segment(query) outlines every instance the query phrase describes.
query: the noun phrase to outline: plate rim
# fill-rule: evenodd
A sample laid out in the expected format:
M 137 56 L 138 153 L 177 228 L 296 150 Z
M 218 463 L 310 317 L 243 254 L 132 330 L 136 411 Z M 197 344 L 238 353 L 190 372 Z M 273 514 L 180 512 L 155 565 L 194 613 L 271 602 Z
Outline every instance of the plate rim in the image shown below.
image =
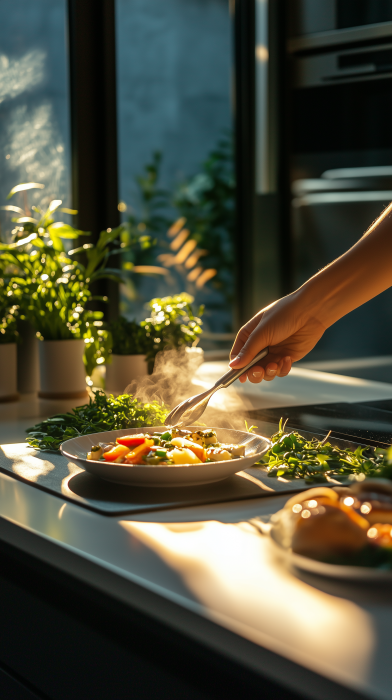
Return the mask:
M 294 553 L 291 548 L 284 547 L 273 535 L 273 525 L 268 534 L 269 540 L 273 545 L 284 557 L 286 563 L 293 567 L 316 575 L 343 580 L 360 581 L 364 582 L 379 581 L 392 582 L 392 570 L 388 571 L 378 568 L 338 564 L 333 564 L 316 560 L 305 556 Z
M 114 483 L 125 483 L 143 486 L 165 487 L 166 486 L 187 485 L 183 480 L 187 470 L 205 465 L 188 464 L 184 465 L 175 465 L 174 470 L 178 475 L 178 479 L 170 480 L 164 483 L 164 475 L 161 470 L 169 470 L 173 475 L 173 466 L 145 465 L 134 465 L 130 472 L 129 465 L 116 464 L 117 469 L 127 475 L 131 476 L 131 471 L 135 478 L 126 479 L 122 481 L 108 478 L 89 469 L 89 466 L 106 464 L 100 460 L 90 460 L 76 455 L 67 450 L 67 444 L 76 440 L 98 435 L 103 436 L 108 433 L 129 434 L 145 431 L 151 434 L 161 431 L 168 426 L 142 426 L 134 428 L 128 428 L 109 431 L 104 431 L 77 436 L 63 442 L 60 447 L 61 454 L 68 459 L 75 461 L 87 471 L 106 481 Z M 270 440 L 262 435 L 250 433 L 232 428 L 210 427 L 215 430 L 226 430 L 242 434 L 244 437 L 248 436 L 258 438 L 261 442 L 260 449 L 251 456 L 256 461 L 270 446 Z M 213 463 L 216 468 L 234 464 L 239 468 L 235 471 L 220 476 L 210 481 L 220 481 L 248 467 L 242 464 L 242 458 L 234 460 L 221 460 Z M 152 479 L 145 481 L 143 475 L 147 476 L 148 471 L 150 476 L 161 474 L 161 478 L 156 482 L 152 483 Z M 198 485 L 209 482 L 202 480 L 188 485 Z M 188 426 L 194 428 L 200 429 L 201 426 Z

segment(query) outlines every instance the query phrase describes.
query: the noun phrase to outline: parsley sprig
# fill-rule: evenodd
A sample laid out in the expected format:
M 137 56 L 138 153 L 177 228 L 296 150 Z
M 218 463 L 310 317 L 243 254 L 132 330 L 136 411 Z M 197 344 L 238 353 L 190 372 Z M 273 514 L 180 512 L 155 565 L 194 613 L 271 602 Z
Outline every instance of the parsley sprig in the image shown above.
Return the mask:
M 56 415 L 35 425 L 27 430 L 29 434 L 26 439 L 30 446 L 43 451 L 58 452 L 62 442 L 77 436 L 106 431 L 147 426 L 162 425 L 168 413 L 168 409 L 157 401 L 144 403 L 131 395 L 125 394 L 115 398 L 111 395 L 107 396 L 103 391 L 97 390 L 87 404 L 75 408 L 70 412 L 63 414 Z

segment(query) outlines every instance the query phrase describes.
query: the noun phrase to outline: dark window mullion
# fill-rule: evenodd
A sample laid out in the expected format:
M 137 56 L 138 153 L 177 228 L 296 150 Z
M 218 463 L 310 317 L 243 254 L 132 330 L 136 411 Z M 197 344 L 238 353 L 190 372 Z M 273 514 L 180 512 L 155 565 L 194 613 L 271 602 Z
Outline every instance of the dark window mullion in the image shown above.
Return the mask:
M 119 225 L 120 219 L 118 207 L 117 130 L 116 97 L 115 24 L 115 0 L 68 0 L 70 83 L 72 159 L 72 182 L 73 204 L 78 210 L 78 227 L 92 233 L 91 241 L 96 241 L 101 230 Z M 116 285 L 102 281 L 93 292 L 109 296 L 109 317 L 116 316 L 118 309 L 118 291 Z

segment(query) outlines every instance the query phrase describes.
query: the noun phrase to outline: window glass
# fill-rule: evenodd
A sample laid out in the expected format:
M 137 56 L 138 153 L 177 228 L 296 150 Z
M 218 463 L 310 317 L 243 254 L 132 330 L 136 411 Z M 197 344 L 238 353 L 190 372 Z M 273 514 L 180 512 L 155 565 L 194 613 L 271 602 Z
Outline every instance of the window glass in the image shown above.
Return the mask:
M 0 193 L 1 203 L 5 202 L 6 196 L 15 184 L 33 181 L 45 185 L 44 189 L 31 190 L 28 194 L 28 206 L 47 203 L 50 199 L 59 198 L 70 206 L 70 139 L 66 42 L 66 0 L 15 0 L 0 4 L 0 163 Z M 11 227 L 9 213 L 2 212 L 1 219 L 3 236 Z M 12 201 L 23 207 L 23 194 L 17 194 Z
M 128 287 L 123 287 L 121 311 L 130 318 L 146 316 L 144 305 L 151 298 L 185 291 L 193 295 L 198 303 L 205 303 L 204 328 L 226 334 L 232 329 L 233 262 L 232 239 L 234 211 L 234 184 L 230 94 L 231 32 L 228 0 L 116 0 L 117 73 L 120 205 L 125 220 L 130 220 L 135 230 L 158 239 L 157 246 L 129 256 L 128 267 L 135 266 Z

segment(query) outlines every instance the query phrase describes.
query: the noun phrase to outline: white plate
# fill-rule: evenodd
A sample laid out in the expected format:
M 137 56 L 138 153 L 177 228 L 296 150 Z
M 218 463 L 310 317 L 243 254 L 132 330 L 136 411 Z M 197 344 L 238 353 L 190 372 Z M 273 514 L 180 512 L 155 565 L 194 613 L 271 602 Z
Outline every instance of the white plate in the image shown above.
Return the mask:
M 216 428 L 218 441 L 233 444 L 242 444 L 246 446 L 244 458 L 215 462 L 211 462 L 192 465 L 165 466 L 149 465 L 133 465 L 112 463 L 101 461 L 86 460 L 86 456 L 92 446 L 102 442 L 113 442 L 118 437 L 132 434 L 162 432 L 168 428 L 164 426 L 144 427 L 97 433 L 82 436 L 65 441 L 60 448 L 63 455 L 73 461 L 92 474 L 108 481 L 131 485 L 155 487 L 160 486 L 164 487 L 201 485 L 222 480 L 253 465 L 270 446 L 270 441 L 263 437 L 250 433 L 234 430 Z
M 290 567 L 294 567 L 304 571 L 324 576 L 340 579 L 373 582 L 378 582 L 382 581 L 387 582 L 392 582 L 392 571 L 385 571 L 375 568 L 344 565 L 337 565 L 321 562 L 292 552 L 291 548 L 289 549 L 285 548 L 274 535 L 274 528 L 273 525 L 269 531 L 271 540 L 283 556 L 286 562 Z

